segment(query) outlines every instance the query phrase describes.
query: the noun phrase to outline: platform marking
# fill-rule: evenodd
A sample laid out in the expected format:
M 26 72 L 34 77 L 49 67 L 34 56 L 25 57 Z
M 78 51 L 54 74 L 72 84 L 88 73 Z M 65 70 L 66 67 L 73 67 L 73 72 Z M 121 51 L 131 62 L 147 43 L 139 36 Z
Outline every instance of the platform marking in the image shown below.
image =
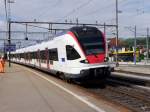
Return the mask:
M 26 69 L 31 72 L 43 79 L 47 81 L 61 89 L 70 94 L 82 102 L 86 104 L 90 107 L 98 112 L 107 112 L 103 110 L 99 108 L 99 107 L 88 101 L 84 98 L 76 94 L 71 91 L 60 85 L 54 81 L 53 81 L 42 75 L 41 75 L 38 73 L 29 69 L 25 68 Z

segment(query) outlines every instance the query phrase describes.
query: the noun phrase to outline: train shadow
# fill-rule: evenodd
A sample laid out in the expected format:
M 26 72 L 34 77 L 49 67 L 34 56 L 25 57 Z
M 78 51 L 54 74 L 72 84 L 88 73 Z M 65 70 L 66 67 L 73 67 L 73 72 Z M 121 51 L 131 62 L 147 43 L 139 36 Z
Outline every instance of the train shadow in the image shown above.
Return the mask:
M 107 81 L 105 80 L 96 80 L 94 81 L 86 82 L 79 84 L 81 86 L 88 89 L 105 89 L 107 86 Z

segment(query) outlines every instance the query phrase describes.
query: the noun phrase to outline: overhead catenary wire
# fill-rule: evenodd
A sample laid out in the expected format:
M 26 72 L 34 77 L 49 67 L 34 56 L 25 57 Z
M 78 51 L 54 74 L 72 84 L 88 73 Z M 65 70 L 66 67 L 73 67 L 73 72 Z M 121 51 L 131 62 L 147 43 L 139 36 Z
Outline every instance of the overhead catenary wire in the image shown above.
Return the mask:
M 57 20 L 55 21 L 57 22 L 63 19 L 65 19 L 69 16 L 73 14 L 80 9 L 86 6 L 94 0 L 87 0 L 89 1 L 85 2 L 77 7 L 78 8 L 75 8 L 69 12 L 64 16 Z
M 114 6 L 115 2 L 112 3 L 111 3 L 103 7 L 99 7 L 96 9 L 83 15 L 84 16 L 79 16 L 81 17 L 85 17 L 90 15 L 94 15 L 101 12 L 101 11 L 105 11 L 103 10 L 109 8 L 110 10 L 110 7 L 114 7 L 115 5 Z M 126 1 L 122 0 L 118 2 L 120 3 L 119 4 Z
M 42 29 L 45 29 L 49 31 L 49 30 L 60 31 L 64 31 L 68 29 L 58 28 L 54 28 L 50 29 L 46 27 L 39 26 L 35 25 L 33 25 L 30 23 L 31 24 L 25 23 L 24 23 L 18 22 L 20 23 L 16 23 L 19 24 L 23 25 L 27 27 L 28 26 Z M 12 21 L 11 20 L 11 22 L 12 22 Z
M 121 6 L 122 7 L 127 9 L 128 11 L 129 9 L 130 8 L 126 8 L 126 6 L 128 6 L 132 4 L 134 6 L 130 7 L 133 9 L 131 9 L 130 10 L 131 16 L 130 14 L 129 19 L 130 17 L 135 18 L 144 14 L 145 14 L 146 10 L 145 12 L 145 0 L 134 0 L 136 1 L 132 1 L 128 2 L 130 1 L 126 2 L 127 3 Z M 136 7 L 137 7 L 137 8 L 136 9 Z
M 53 5 L 49 6 L 48 7 L 43 9 L 44 11 L 43 10 L 41 14 L 39 14 L 39 17 L 46 15 L 48 12 L 53 9 L 57 7 L 58 5 L 59 4 L 60 4 L 62 0 L 57 0 Z M 48 9 L 47 10 L 47 8 L 48 8 Z M 49 11 L 48 11 L 48 10 L 49 10 Z
M 39 26 L 28 24 L 26 25 L 29 26 L 30 26 L 43 29 L 47 29 L 48 31 L 49 28 Z M 27 24 L 21 23 L 17 23 L 20 24 L 25 25 Z

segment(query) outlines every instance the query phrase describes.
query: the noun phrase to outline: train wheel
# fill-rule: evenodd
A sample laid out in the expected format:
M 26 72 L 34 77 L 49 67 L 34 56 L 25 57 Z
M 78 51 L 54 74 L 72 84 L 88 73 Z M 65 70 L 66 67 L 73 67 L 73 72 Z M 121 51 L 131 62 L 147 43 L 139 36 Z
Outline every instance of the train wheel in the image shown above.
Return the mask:
M 65 80 L 66 79 L 64 73 L 60 73 L 59 76 L 62 80 Z
M 72 79 L 67 79 L 67 83 L 71 83 L 70 84 L 73 82 Z

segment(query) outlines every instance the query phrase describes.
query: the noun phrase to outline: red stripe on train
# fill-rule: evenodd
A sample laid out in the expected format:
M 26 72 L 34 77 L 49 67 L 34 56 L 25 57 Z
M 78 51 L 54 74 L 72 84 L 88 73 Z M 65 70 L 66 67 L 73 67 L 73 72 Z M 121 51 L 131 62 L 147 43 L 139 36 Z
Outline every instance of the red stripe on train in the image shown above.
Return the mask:
M 68 32 L 69 36 L 70 34 L 72 38 L 73 36 L 73 38 L 77 43 L 84 55 L 90 64 L 99 63 L 104 62 L 105 56 L 105 52 L 97 55 L 86 55 L 79 42 L 76 37 L 72 32 Z M 104 49 L 106 49 L 105 44 L 105 38 L 103 33 L 103 40 L 104 44 L 103 45 Z
M 76 42 L 80 48 L 81 50 L 84 55 L 85 56 L 86 56 L 85 53 L 82 48 L 79 42 L 76 37 L 72 32 L 68 32 L 68 33 L 72 38 L 73 36 L 73 38 Z

